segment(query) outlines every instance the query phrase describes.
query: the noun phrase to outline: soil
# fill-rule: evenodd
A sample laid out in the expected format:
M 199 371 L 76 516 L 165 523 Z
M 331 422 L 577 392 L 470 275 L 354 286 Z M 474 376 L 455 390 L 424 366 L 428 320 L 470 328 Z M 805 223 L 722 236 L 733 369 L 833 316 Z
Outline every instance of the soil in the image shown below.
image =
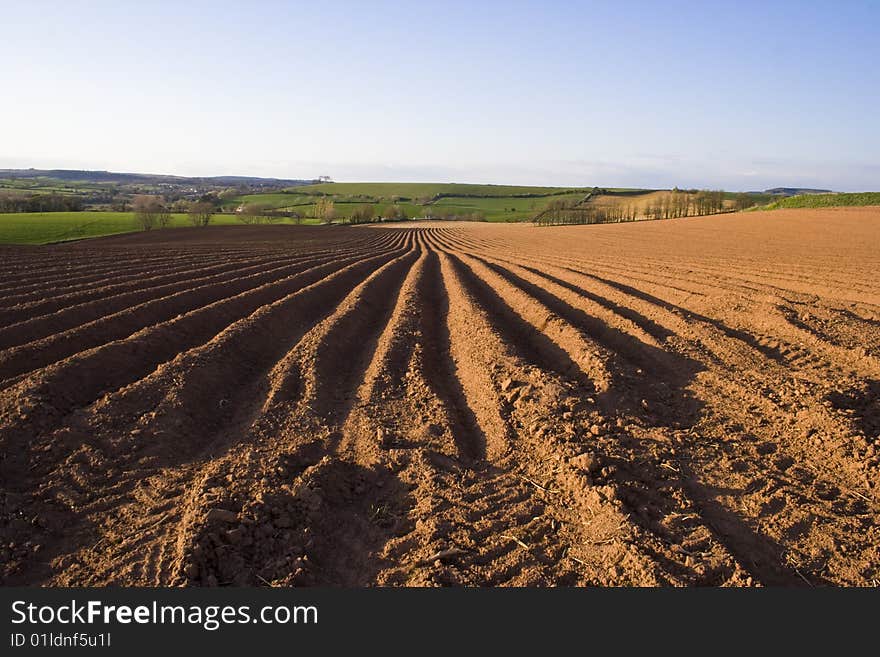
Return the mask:
M 539 228 L 528 225 L 433 223 L 370 227 L 220 227 L 159 231 L 46 247 L 0 247 L 0 580 L 4 585 L 297 586 L 644 586 L 877 585 L 880 580 L 880 444 L 880 208 L 779 211 L 615 225 Z

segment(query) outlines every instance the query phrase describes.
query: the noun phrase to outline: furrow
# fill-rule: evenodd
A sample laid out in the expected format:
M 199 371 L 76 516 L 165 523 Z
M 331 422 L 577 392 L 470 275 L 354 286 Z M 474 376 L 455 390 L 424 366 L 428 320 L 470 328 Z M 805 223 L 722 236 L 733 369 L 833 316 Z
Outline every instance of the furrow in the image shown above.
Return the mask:
M 274 278 L 284 278 L 287 272 L 294 272 L 307 268 L 310 262 L 320 262 L 322 258 L 297 258 L 286 264 L 282 261 L 255 266 L 211 276 L 186 278 L 182 281 L 137 291 L 110 295 L 105 298 L 80 304 L 72 304 L 48 315 L 34 315 L 28 319 L 0 329 L 0 348 L 8 348 L 36 341 L 47 336 L 53 336 L 74 329 L 82 330 L 85 326 L 117 317 L 132 309 L 178 298 L 183 295 L 224 285 L 230 286 L 229 295 L 237 294 L 233 290 L 240 281 L 268 281 Z M 330 260 L 329 255 L 322 260 Z

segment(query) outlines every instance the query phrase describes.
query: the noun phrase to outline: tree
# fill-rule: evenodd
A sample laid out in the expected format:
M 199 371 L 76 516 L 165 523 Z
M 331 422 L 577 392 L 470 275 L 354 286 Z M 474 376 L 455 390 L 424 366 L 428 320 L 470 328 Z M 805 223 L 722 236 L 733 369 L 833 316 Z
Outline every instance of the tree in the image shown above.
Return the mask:
M 249 203 L 242 206 L 237 213 L 237 218 L 242 222 L 248 224 L 255 224 L 260 223 L 266 219 L 267 207 L 265 204 L 259 203 Z
M 735 199 L 735 205 L 736 209 L 741 211 L 753 206 L 756 205 L 756 200 L 752 195 L 745 193 L 738 193 Z
M 401 205 L 393 204 L 386 207 L 382 214 L 382 219 L 393 221 L 407 219 L 407 216 Z
M 316 201 L 315 208 L 315 216 L 325 224 L 330 224 L 336 216 L 336 212 L 334 202 L 330 198 L 322 196 Z
M 184 199 L 178 199 L 169 205 L 173 213 L 184 214 L 189 212 L 191 204 L 188 200 Z
M 158 224 L 160 228 L 165 228 L 169 226 L 171 222 L 172 217 L 171 212 L 169 208 L 165 203 L 161 203 L 159 208 L 158 215 Z
M 370 204 L 363 204 L 354 209 L 350 218 L 350 223 L 355 224 L 368 223 L 373 221 L 375 212 L 374 206 Z
M 138 226 L 143 230 L 150 230 L 158 225 L 163 227 L 166 226 L 170 217 L 161 197 L 153 195 L 137 195 L 132 200 L 132 209 L 135 215 L 135 220 Z
M 201 201 L 190 204 L 187 212 L 190 223 L 194 226 L 207 226 L 210 222 L 212 218 L 214 207 L 212 203 L 205 201 Z

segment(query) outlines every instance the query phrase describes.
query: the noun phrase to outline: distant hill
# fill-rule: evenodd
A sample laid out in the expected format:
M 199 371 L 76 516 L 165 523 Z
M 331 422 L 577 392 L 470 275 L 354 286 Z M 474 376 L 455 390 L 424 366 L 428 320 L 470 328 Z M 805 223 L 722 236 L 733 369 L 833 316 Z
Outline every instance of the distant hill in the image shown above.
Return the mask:
M 880 206 L 880 192 L 861 192 L 859 193 L 835 193 L 821 194 L 809 193 L 783 198 L 759 209 L 802 208 L 813 208 L 859 206 Z
M 313 180 L 286 179 L 238 176 L 189 177 L 160 174 L 120 173 L 106 171 L 72 170 L 0 169 L 0 178 L 31 179 L 43 178 L 71 182 L 109 183 L 151 185 L 161 184 L 186 185 L 227 185 L 231 186 L 244 185 L 255 187 L 285 187 L 312 184 Z
M 823 189 L 801 188 L 779 187 L 777 188 L 768 189 L 763 192 L 748 192 L 752 194 L 768 194 L 788 197 L 807 194 L 822 194 L 833 193 L 832 190 Z
M 496 197 L 540 197 L 570 193 L 574 191 L 587 191 L 587 188 L 521 186 L 486 184 L 436 183 L 390 183 L 352 182 L 346 183 L 333 182 L 310 185 L 293 190 L 299 194 L 325 195 L 353 197 L 367 197 L 377 199 L 387 199 L 395 197 L 401 200 L 412 200 L 418 198 L 465 197 L 481 198 Z

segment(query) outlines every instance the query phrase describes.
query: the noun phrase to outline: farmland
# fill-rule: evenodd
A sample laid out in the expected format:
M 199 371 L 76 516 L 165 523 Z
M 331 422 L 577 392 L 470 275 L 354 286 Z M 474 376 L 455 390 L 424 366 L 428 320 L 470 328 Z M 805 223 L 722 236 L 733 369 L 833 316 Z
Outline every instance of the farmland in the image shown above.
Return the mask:
M 227 200 L 224 208 L 231 209 L 242 203 L 259 203 L 271 208 L 296 212 L 310 217 L 314 212 L 316 198 L 325 196 L 333 199 L 339 219 L 344 220 L 350 217 L 354 209 L 365 204 L 374 206 L 376 217 L 390 204 L 398 204 L 410 218 L 429 216 L 433 213 L 443 213 L 459 217 L 468 217 L 476 214 L 488 221 L 526 221 L 553 199 L 582 199 L 590 190 L 586 188 L 536 187 L 524 186 L 462 184 L 450 183 L 324 183 L 293 187 L 282 192 L 244 195 Z
M 216 210 L 211 223 L 218 225 L 238 224 L 237 210 L 248 207 L 259 208 L 259 212 L 275 214 L 275 223 L 325 223 L 325 218 L 318 218 L 316 204 L 323 200 L 333 201 L 333 223 L 351 222 L 353 215 L 369 205 L 376 221 L 394 205 L 404 217 L 497 222 L 528 222 L 540 216 L 548 207 L 559 205 L 606 220 L 667 218 L 681 214 L 679 206 L 685 198 L 691 215 L 719 210 L 698 210 L 700 196 L 721 195 L 720 211 L 731 211 L 769 202 L 779 197 L 768 193 L 737 194 L 717 192 L 599 188 L 578 188 L 440 183 L 325 183 L 276 188 L 281 181 L 250 179 L 240 187 L 268 187 L 270 191 L 238 193 L 227 187 L 219 197 L 216 191 L 218 185 L 238 178 L 184 179 L 136 174 L 104 174 L 104 178 L 122 177 L 123 182 L 79 182 L 68 179 L 78 172 L 68 172 L 65 178 L 38 177 L 0 180 L 8 189 L 2 193 L 29 194 L 51 200 L 55 194 L 80 196 L 84 199 L 117 199 L 111 203 L 130 211 L 134 192 L 153 194 L 173 211 L 170 228 L 189 226 L 185 207 L 200 198 L 196 189 L 209 190 L 207 197 Z M 132 212 L 116 212 L 103 205 L 100 210 L 38 212 L 21 210 L 0 214 L 0 244 L 45 244 L 135 231 L 139 228 Z M 876 193 L 858 194 L 816 194 L 779 200 L 766 207 L 819 207 L 835 205 L 867 205 L 880 203 Z M 594 223 L 590 220 L 560 223 Z M 193 198 L 180 197 L 184 191 Z M 100 172 L 90 172 L 99 178 Z
M 0 246 L 0 494 L 0 581 L 7 585 L 530 585 L 869 585 L 879 579 L 880 393 L 880 209 L 846 208 L 764 212 L 612 225 L 555 227 L 438 222 L 355 227 L 231 226 L 155 231 L 49 246 Z
M 615 216 L 622 213 L 636 219 L 670 217 L 672 200 L 688 197 L 696 214 L 697 198 L 703 194 L 698 189 L 689 191 L 583 187 L 578 188 L 426 183 L 324 183 L 294 187 L 278 192 L 242 195 L 226 199 L 223 208 L 230 212 L 242 204 L 257 204 L 264 207 L 305 216 L 314 216 L 316 199 L 324 197 L 334 201 L 337 220 L 345 222 L 357 208 L 370 205 L 376 218 L 391 204 L 400 206 L 408 218 L 434 218 L 465 219 L 494 222 L 519 222 L 532 220 L 552 205 L 565 205 Z M 764 193 L 737 194 L 718 191 L 704 194 L 718 194 L 723 200 L 716 211 L 731 211 L 769 202 L 777 196 Z
M 412 199 L 423 197 L 430 198 L 441 195 L 466 197 L 471 196 L 500 197 L 527 196 L 544 196 L 574 191 L 586 191 L 586 189 L 551 187 L 475 184 L 443 183 L 395 183 L 327 183 L 296 187 L 290 189 L 297 193 L 360 196 L 366 196 L 378 198 L 390 198 L 394 196 Z
M 129 212 L 83 212 L 18 213 L 0 214 L 0 244 L 44 244 L 125 233 L 138 230 L 133 213 Z M 211 222 L 216 225 L 239 224 L 234 214 L 215 214 Z M 189 227 L 190 223 L 187 216 L 183 214 L 172 214 L 170 228 Z
M 862 192 L 858 193 L 803 194 L 778 200 L 768 205 L 765 209 L 796 208 L 813 208 L 859 206 L 880 206 L 880 192 Z

